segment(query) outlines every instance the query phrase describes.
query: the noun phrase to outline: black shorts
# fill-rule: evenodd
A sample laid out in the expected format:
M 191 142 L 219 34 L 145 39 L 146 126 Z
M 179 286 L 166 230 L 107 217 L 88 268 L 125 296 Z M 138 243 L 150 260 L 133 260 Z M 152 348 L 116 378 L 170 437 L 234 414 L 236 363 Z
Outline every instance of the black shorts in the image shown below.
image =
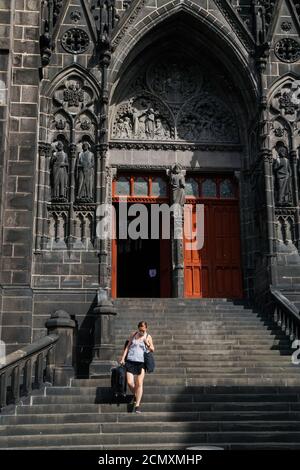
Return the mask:
M 125 364 L 126 371 L 133 374 L 134 375 L 140 375 L 142 371 L 142 369 L 145 369 L 145 365 L 144 362 L 139 362 L 127 360 Z

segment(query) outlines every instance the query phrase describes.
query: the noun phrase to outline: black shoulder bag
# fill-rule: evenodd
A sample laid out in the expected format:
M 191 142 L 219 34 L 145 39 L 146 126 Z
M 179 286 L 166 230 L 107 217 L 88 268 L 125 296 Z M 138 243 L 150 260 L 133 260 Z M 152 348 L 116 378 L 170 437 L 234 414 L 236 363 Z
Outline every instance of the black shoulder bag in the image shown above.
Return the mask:
M 145 351 L 144 354 L 144 360 L 145 368 L 146 372 L 151 373 L 153 373 L 155 369 L 155 362 L 153 353 L 149 351 Z

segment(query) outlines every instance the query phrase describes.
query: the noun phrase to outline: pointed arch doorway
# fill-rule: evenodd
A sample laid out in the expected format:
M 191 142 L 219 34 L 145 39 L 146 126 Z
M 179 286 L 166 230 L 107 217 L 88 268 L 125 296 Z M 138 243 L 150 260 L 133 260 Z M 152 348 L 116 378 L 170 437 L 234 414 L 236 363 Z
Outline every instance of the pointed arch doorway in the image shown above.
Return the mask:
M 160 167 L 164 172 L 177 162 L 185 169 L 188 178 L 195 176 L 200 192 L 187 194 L 187 199 L 194 203 L 200 202 L 205 204 L 205 245 L 202 251 L 189 252 L 183 243 L 180 249 L 182 257 L 175 262 L 174 249 L 170 254 L 172 294 L 176 297 L 226 297 L 239 298 L 243 296 L 243 289 L 241 259 L 240 214 L 238 187 L 233 175 L 242 168 L 246 153 L 244 148 L 245 130 L 251 112 L 252 92 L 250 85 L 241 97 L 239 82 L 247 83 L 247 79 L 232 50 L 232 61 L 228 63 L 228 56 L 222 58 L 224 44 L 216 44 L 207 35 L 207 43 L 199 32 L 198 23 L 182 15 L 180 24 L 170 21 L 165 29 L 157 27 L 156 34 L 146 35 L 144 47 L 142 43 L 122 62 L 111 102 L 112 114 L 110 129 L 110 162 L 119 168 L 129 167 L 133 171 L 152 171 Z M 202 179 L 213 179 L 216 186 L 216 195 L 203 193 Z M 226 195 L 225 186 L 226 178 L 234 187 L 234 197 Z M 175 291 L 174 284 L 178 281 L 180 288 Z M 177 270 L 177 279 L 173 272 Z M 113 292 L 118 295 L 116 287 Z M 114 278 L 119 276 L 115 271 Z

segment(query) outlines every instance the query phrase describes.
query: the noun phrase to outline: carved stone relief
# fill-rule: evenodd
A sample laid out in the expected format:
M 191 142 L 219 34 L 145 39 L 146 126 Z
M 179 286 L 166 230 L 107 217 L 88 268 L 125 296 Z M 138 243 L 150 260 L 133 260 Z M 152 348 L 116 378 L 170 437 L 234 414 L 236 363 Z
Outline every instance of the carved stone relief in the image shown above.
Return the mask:
M 97 142 L 98 127 L 97 114 L 98 99 L 95 91 L 88 80 L 73 72 L 57 86 L 52 95 L 52 107 L 50 112 L 49 137 L 49 145 L 52 150 L 48 160 L 49 186 L 48 192 L 50 196 L 46 202 L 48 210 L 47 235 L 50 239 L 52 247 L 58 248 L 68 246 L 81 246 L 87 240 L 92 244 L 95 215 L 95 183 L 96 169 L 95 146 Z
M 292 210 L 282 212 L 284 210 L 280 209 L 276 211 L 275 220 L 275 230 L 276 238 L 278 246 L 278 250 L 282 252 L 297 252 L 296 242 L 295 225 L 295 216 Z
M 171 126 L 171 116 L 167 109 L 156 99 L 145 94 L 146 95 L 128 101 L 120 106 L 114 123 L 113 136 L 118 139 L 165 140 L 170 139 L 174 134 L 174 130 Z
M 271 101 L 271 106 L 272 110 L 278 113 L 283 116 L 286 120 L 290 122 L 294 122 L 299 119 L 300 90 L 300 80 L 290 80 L 283 84 L 275 93 Z
M 300 81 L 296 80 L 292 77 L 288 78 L 276 88 L 271 95 L 270 100 L 270 132 L 269 137 L 274 159 L 273 166 L 274 186 L 276 206 L 279 207 L 283 206 L 287 207 L 293 205 L 298 198 L 293 189 L 300 185 L 300 176 L 294 169 L 293 161 L 296 157 L 296 150 L 300 144 Z
M 111 137 L 115 140 L 165 141 L 169 140 L 195 142 L 220 143 L 239 143 L 239 136 L 237 123 L 233 110 L 226 104 L 221 92 L 212 87 L 213 77 L 205 76 L 199 66 L 188 63 L 185 59 L 176 58 L 164 62 L 158 61 L 146 68 L 132 83 L 125 97 L 117 107 L 111 129 Z

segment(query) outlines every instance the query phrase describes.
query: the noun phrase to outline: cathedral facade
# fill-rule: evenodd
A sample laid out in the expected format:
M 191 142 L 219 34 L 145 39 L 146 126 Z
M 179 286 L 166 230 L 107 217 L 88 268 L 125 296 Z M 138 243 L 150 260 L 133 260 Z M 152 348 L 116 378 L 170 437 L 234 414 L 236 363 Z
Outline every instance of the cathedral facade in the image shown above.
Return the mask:
M 92 355 L 95 312 L 105 313 L 101 326 L 103 334 L 110 315 L 115 313 L 113 302 L 117 297 L 243 298 L 267 303 L 270 286 L 275 286 L 288 297 L 300 288 L 299 150 L 300 140 L 300 1 L 290 0 L 0 0 L 0 101 L 1 151 L 0 155 L 1 289 L 0 332 L 8 353 L 45 335 L 45 322 L 53 312 L 63 308 L 77 322 L 77 352 L 88 364 Z M 168 205 L 177 199 L 191 207 L 191 220 L 194 225 L 197 203 L 203 206 L 204 248 L 190 250 L 185 239 L 176 239 L 174 221 L 170 238 L 124 238 L 118 230 L 115 237 L 102 237 L 98 229 L 105 214 L 98 207 L 113 207 L 117 216 L 125 199 L 129 208 L 138 203 L 149 209 L 156 204 Z

